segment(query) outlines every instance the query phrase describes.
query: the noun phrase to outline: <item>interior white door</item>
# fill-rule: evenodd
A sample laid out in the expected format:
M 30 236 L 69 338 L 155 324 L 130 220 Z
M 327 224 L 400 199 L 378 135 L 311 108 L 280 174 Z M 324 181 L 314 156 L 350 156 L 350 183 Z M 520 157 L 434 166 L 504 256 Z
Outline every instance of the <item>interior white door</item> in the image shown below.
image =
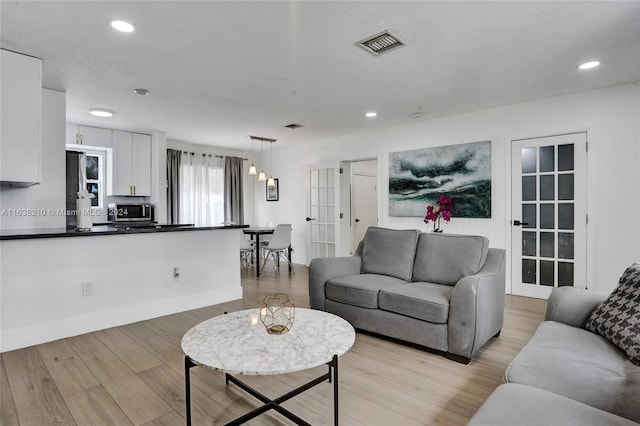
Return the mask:
M 586 132 L 564 135 L 512 141 L 512 207 L 511 211 L 512 261 L 512 294 L 541 298 L 547 298 L 553 287 L 564 286 L 586 287 L 586 254 L 587 232 L 586 196 L 587 138 Z
M 363 238 L 368 227 L 373 226 L 377 226 L 378 221 L 377 212 L 378 208 L 377 201 L 377 177 L 356 172 L 353 174 L 351 190 L 351 217 L 353 234 L 351 252 L 355 252 L 358 244 Z
M 307 190 L 307 215 L 306 219 L 307 225 L 307 266 L 314 257 L 334 257 L 336 252 L 338 223 L 338 212 L 339 188 L 337 184 L 339 180 L 339 168 L 337 164 L 330 164 L 311 167 L 308 172 Z

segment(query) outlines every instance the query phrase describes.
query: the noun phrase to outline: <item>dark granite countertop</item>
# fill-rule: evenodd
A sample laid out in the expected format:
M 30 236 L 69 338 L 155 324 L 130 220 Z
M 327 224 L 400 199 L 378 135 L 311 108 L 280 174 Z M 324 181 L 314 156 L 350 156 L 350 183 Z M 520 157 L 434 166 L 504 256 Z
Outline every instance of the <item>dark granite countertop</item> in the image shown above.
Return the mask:
M 245 228 L 249 225 L 231 225 L 209 226 L 177 225 L 159 225 L 144 227 L 134 227 L 128 228 L 116 227 L 109 225 L 94 225 L 90 231 L 78 231 L 73 229 L 57 228 L 26 229 L 6 230 L 0 230 L 0 240 L 32 239 L 43 238 L 80 237 L 110 235 L 143 234 L 165 232 L 181 232 L 211 230 Z

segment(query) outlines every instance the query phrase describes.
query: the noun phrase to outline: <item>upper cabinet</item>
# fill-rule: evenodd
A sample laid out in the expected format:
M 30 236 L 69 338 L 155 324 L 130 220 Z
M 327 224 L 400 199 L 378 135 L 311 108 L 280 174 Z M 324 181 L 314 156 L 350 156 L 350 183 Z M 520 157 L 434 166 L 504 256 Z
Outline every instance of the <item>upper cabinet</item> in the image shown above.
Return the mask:
M 151 196 L 151 136 L 146 134 L 133 133 L 113 130 L 113 166 L 111 183 L 109 195 L 136 196 Z
M 67 123 L 66 128 L 66 144 L 83 145 L 88 147 L 111 148 L 112 146 L 112 130 L 108 129 L 77 125 L 75 124 Z
M 0 49 L 1 54 L 0 61 L 1 65 L 0 76 L 1 81 L 0 96 L 1 109 L 0 158 L 0 178 L 3 186 L 29 186 L 40 182 L 41 144 L 41 119 L 42 89 L 41 60 L 36 58 Z

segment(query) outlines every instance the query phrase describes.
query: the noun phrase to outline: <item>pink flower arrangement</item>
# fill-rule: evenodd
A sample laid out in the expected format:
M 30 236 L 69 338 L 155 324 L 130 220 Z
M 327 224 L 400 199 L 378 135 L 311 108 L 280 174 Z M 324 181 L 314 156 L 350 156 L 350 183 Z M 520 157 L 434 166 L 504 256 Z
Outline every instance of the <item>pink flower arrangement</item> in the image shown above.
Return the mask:
M 447 222 L 449 222 L 451 218 L 451 214 L 453 207 L 453 202 L 451 198 L 444 196 L 440 196 L 438 201 L 436 202 L 436 206 L 428 205 L 426 211 L 426 215 L 424 219 L 424 223 L 427 224 L 431 221 L 433 222 L 433 232 L 443 232 L 440 228 L 440 220 L 441 218 Z

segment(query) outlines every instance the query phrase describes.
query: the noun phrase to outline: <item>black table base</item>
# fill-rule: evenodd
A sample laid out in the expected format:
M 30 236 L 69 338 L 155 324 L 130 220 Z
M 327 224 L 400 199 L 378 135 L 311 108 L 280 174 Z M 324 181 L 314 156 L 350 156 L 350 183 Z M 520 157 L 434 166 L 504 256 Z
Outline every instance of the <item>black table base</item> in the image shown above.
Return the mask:
M 227 385 L 231 382 L 257 399 L 261 401 L 263 405 L 248 413 L 225 425 L 229 426 L 241 425 L 258 416 L 270 410 L 275 410 L 298 425 L 310 426 L 312 425 L 280 405 L 290 399 L 325 381 L 333 382 L 334 394 L 334 425 L 338 426 L 338 356 L 334 355 L 332 360 L 327 364 L 328 368 L 328 372 L 279 397 L 272 400 L 230 374 L 225 373 L 225 380 Z M 185 362 L 186 422 L 187 426 L 191 426 L 190 378 L 190 369 L 197 365 L 187 356 L 185 356 Z

